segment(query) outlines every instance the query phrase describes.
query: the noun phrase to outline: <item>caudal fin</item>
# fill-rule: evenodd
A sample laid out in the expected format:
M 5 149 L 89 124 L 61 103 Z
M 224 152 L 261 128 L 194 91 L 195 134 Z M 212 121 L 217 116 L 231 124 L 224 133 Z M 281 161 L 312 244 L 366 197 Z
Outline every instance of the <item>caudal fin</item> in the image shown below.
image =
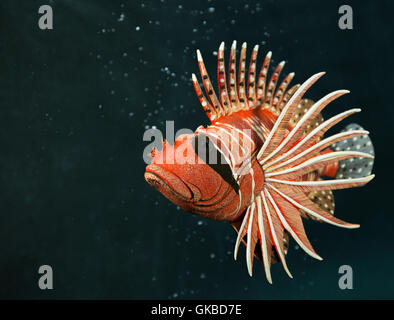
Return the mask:
M 350 158 L 339 161 L 338 170 L 336 174 L 336 179 L 359 178 L 367 176 L 371 174 L 374 162 L 374 158 Z M 368 135 L 363 135 L 361 136 L 357 136 L 344 140 L 338 142 L 333 144 L 332 147 L 337 151 L 356 151 L 366 153 L 374 156 L 374 148 L 371 140 Z M 345 128 L 342 132 L 358 130 L 364 130 L 360 125 L 353 123 L 345 127 Z

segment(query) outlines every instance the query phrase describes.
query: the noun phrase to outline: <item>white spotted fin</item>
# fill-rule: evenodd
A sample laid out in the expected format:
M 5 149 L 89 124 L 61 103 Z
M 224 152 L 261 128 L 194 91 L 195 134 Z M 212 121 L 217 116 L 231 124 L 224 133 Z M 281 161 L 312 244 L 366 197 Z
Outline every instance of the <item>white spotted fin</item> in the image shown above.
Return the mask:
M 334 215 L 335 205 L 335 201 L 334 196 L 331 190 L 320 190 L 316 191 L 313 191 L 308 194 L 308 198 L 321 208 L 323 210 L 332 215 Z M 301 208 L 300 213 L 303 218 L 308 218 L 321 222 L 323 221 L 317 217 L 314 216 L 309 214 L 303 210 Z
M 339 161 L 337 175 L 336 173 L 336 178 L 344 179 L 349 178 L 358 178 L 367 176 L 371 174 L 374 162 L 374 158 L 350 158 Z M 369 136 L 366 134 L 360 136 L 356 136 L 334 143 L 331 147 L 336 151 L 354 151 L 366 153 L 374 156 L 374 148 L 371 140 Z M 352 123 L 345 127 L 345 129 L 341 131 L 343 132 L 357 131 L 364 130 L 359 124 Z

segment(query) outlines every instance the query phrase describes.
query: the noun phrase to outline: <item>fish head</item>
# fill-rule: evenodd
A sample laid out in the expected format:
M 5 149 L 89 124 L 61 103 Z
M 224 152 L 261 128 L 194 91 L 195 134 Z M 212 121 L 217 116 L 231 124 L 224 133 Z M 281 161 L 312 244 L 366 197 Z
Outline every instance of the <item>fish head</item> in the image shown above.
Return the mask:
M 201 159 L 196 151 L 195 142 L 196 134 L 185 134 L 178 137 L 172 145 L 164 140 L 162 150 L 154 150 L 152 153 L 152 163 L 146 166 L 145 177 L 146 181 L 172 202 L 184 210 L 198 214 L 198 206 L 203 202 L 213 198 L 217 193 L 223 179 L 215 170 L 202 159 Z

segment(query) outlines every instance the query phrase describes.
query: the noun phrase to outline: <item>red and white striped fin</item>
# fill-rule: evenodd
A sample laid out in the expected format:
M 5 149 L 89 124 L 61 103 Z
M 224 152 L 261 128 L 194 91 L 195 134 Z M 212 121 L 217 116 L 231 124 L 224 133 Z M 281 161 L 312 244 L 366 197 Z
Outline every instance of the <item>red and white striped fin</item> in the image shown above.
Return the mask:
M 306 128 L 316 117 L 330 102 L 339 97 L 350 92 L 347 90 L 339 90 L 329 94 L 322 98 L 311 107 L 302 117 L 293 128 L 286 136 L 282 141 L 271 153 L 261 160 L 262 163 L 264 163 L 278 154 L 282 154 L 287 151 L 294 146 L 294 143 L 303 135 Z
M 231 103 L 232 109 L 235 110 L 238 108 L 239 104 L 237 88 L 237 84 L 236 65 L 236 41 L 233 41 L 233 43 L 231 47 L 230 55 L 229 68 L 229 86 L 230 92 L 229 92 Z
M 205 98 L 195 75 L 192 75 L 193 83 L 199 99 L 211 122 L 237 111 L 253 109 L 266 103 L 267 106 L 274 105 L 273 108 L 279 107 L 281 101 L 286 101 L 295 90 L 294 87 L 289 90 L 290 93 L 286 93 L 287 87 L 294 75 L 294 73 L 287 75 L 275 94 L 276 87 L 284 62 L 280 63 L 276 68 L 268 84 L 266 82 L 271 55 L 271 51 L 266 56 L 256 84 L 256 78 L 258 45 L 255 46 L 251 54 L 249 67 L 246 66 L 246 52 L 247 44 L 243 43 L 240 54 L 239 69 L 238 75 L 236 68 L 236 41 L 234 41 L 231 47 L 228 75 L 228 83 L 226 78 L 224 52 L 224 43 L 222 42 L 218 51 L 218 87 L 219 99 L 215 92 L 199 50 L 197 50 L 197 57 L 204 87 L 208 98 Z
M 305 93 L 320 77 L 324 75 L 324 72 L 322 72 L 312 76 L 301 85 L 289 100 L 277 119 L 269 135 L 265 141 L 261 149 L 258 154 L 257 158 L 261 165 L 264 165 L 264 159 L 272 152 L 277 148 L 279 144 L 285 136 L 287 131 L 287 127 L 295 108 L 296 108 Z
M 257 92 L 257 99 L 260 105 L 264 105 L 265 93 L 266 84 L 267 80 L 268 69 L 270 64 L 272 53 L 273 52 L 269 51 L 266 56 L 265 58 L 259 74 Z
M 251 208 L 251 206 L 249 206 L 243 218 L 242 223 L 238 231 L 238 235 L 236 241 L 234 251 L 234 260 L 237 260 L 238 251 L 241 241 L 247 232 L 247 230 Z
M 258 221 L 256 215 L 256 213 L 257 215 L 255 202 L 253 202 L 251 206 L 250 216 L 249 218 L 247 232 L 247 239 L 246 258 L 248 271 L 250 276 L 252 276 L 253 261 L 254 257 L 255 248 L 257 243 L 258 237 Z
M 247 109 L 248 103 L 247 104 L 246 89 L 246 75 L 245 71 L 246 67 L 246 49 L 247 45 L 245 41 L 242 45 L 240 56 L 239 68 L 238 83 L 238 94 L 240 106 L 238 107 L 241 109 Z
M 288 86 L 294 77 L 295 73 L 293 72 L 289 74 L 283 79 L 283 80 L 275 94 L 275 95 L 272 101 L 272 106 L 275 110 L 278 114 L 281 110 L 278 109 L 278 106 L 280 106 L 282 101 L 285 96 L 285 93 Z
M 281 184 L 286 185 L 292 187 L 298 187 L 306 192 L 310 191 L 321 190 L 330 190 L 351 188 L 364 185 L 373 179 L 375 175 L 373 174 L 368 176 L 359 178 L 345 179 L 320 180 L 318 181 L 299 181 L 287 180 L 271 178 L 267 178 L 267 182 L 271 184 Z
M 261 196 L 256 197 L 257 210 L 258 220 L 259 232 L 260 244 L 261 246 L 262 258 L 265 271 L 266 277 L 269 283 L 272 284 L 271 272 L 270 271 L 272 251 L 272 242 L 268 225 L 267 217 L 265 211 L 262 206 Z
M 275 91 L 276 86 L 281 72 L 285 64 L 285 61 L 283 61 L 278 64 L 273 73 L 268 84 L 265 96 L 265 99 L 264 106 L 269 107 L 273 106 L 272 105 L 273 98 Z
M 371 155 L 366 153 L 354 151 L 340 151 L 336 152 L 332 152 L 319 155 L 311 158 L 295 166 L 279 171 L 267 173 L 265 175 L 266 178 L 270 178 L 273 177 L 278 178 L 284 177 L 288 180 L 297 179 L 308 173 L 319 169 L 323 170 L 325 166 L 339 161 L 344 159 L 351 158 L 359 157 L 366 158 L 375 158 Z
M 356 130 L 354 131 L 348 131 L 339 133 L 324 139 L 301 152 L 296 154 L 296 155 L 289 159 L 281 162 L 275 166 L 270 166 L 265 170 L 266 174 L 272 172 L 276 171 L 281 168 L 284 169 L 298 164 L 320 153 L 324 149 L 333 144 L 339 141 L 345 140 L 356 136 L 367 135 L 370 133 L 364 130 Z
M 243 218 L 242 223 L 238 230 L 236 224 L 232 224 L 238 233 L 234 251 L 234 258 L 236 261 L 239 248 L 241 241 L 245 242 L 246 248 L 246 259 L 248 271 L 249 275 L 252 276 L 253 260 L 255 254 L 255 250 L 258 239 L 258 217 L 257 215 L 258 213 L 255 202 L 253 202 L 248 208 Z M 245 235 L 247 236 L 246 241 L 243 240 Z
M 284 161 L 294 156 L 303 151 L 313 144 L 323 136 L 326 131 L 339 122 L 350 115 L 361 111 L 361 109 L 355 108 L 341 113 L 323 122 L 304 137 L 303 137 L 301 141 L 296 144 L 291 149 L 277 157 L 275 160 L 269 161 L 262 167 L 266 170 L 276 164 Z
M 199 50 L 197 50 L 197 57 L 201 75 L 203 80 L 203 84 L 206 92 L 212 105 L 213 105 L 219 117 L 225 115 L 224 109 L 220 103 L 215 93 L 213 86 L 211 82 L 203 61 L 201 54 Z
M 224 42 L 222 42 L 219 48 L 218 53 L 218 83 L 220 100 L 223 108 L 225 112 L 225 114 L 227 114 L 231 113 L 231 107 L 228 93 L 227 89 L 226 76 L 225 70 L 224 55 Z
M 251 55 L 249 68 L 248 77 L 248 88 L 247 92 L 248 96 L 248 103 L 250 108 L 254 108 L 256 106 L 256 102 L 257 100 L 255 87 L 256 77 L 256 65 L 258 50 L 259 46 L 255 45 Z
M 297 85 L 292 86 L 284 95 L 281 102 L 280 102 L 276 108 L 276 109 L 279 115 L 280 114 L 285 106 L 292 96 L 298 89 L 301 85 L 299 84 L 295 84 Z
M 315 252 L 306 235 L 300 214 L 298 209 L 276 194 L 272 193 L 272 194 L 265 188 L 265 192 L 269 200 L 275 209 L 280 219 L 282 224 L 303 250 L 308 254 L 314 258 L 321 260 L 323 259 Z
M 337 218 L 331 214 L 321 208 L 306 196 L 305 192 L 296 188 L 292 188 L 288 186 L 284 185 L 280 185 L 274 186 L 273 184 L 269 184 L 268 187 L 269 189 L 274 191 L 291 204 L 300 209 L 304 211 L 310 215 L 322 221 L 333 225 L 339 227 L 347 228 L 352 229 L 360 227 L 358 224 L 349 223 Z
M 202 104 L 203 108 L 211 122 L 212 122 L 217 119 L 219 114 L 209 101 L 206 98 L 203 93 L 196 77 L 194 73 L 192 75 L 192 79 L 194 87 L 201 104 Z
M 271 240 L 275 248 L 278 255 L 280 261 L 283 267 L 290 278 L 293 278 L 287 266 L 285 258 L 284 247 L 283 239 L 284 229 L 277 214 L 273 208 L 272 204 L 267 201 L 266 196 L 263 190 L 260 195 L 263 201 L 265 212 L 267 219 L 270 232 Z
M 255 199 L 248 208 L 243 218 L 241 226 L 234 223 L 232 224 L 238 235 L 235 246 L 234 255 L 234 259 L 236 259 L 240 243 L 243 241 L 246 246 L 246 259 L 248 272 L 252 277 L 253 260 L 255 253 L 257 241 L 260 240 L 261 250 L 261 257 L 264 267 L 267 279 L 271 284 L 272 281 L 270 269 L 271 263 L 275 262 L 273 252 L 273 246 L 287 274 L 292 277 L 286 264 L 285 255 L 287 252 L 288 242 L 285 245 L 284 241 L 288 241 L 288 239 L 280 220 L 273 206 L 266 198 L 265 192 L 261 192 Z M 246 235 L 246 241 L 243 240 Z

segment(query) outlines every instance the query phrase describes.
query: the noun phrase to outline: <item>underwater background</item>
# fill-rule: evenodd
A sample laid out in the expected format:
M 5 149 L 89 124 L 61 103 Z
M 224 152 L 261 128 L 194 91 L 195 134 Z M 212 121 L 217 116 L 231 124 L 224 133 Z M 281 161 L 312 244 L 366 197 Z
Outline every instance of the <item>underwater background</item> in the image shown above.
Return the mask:
M 19 1 L 1 0 L 0 8 L 0 299 L 7 299 L 319 299 L 394 299 L 394 244 L 393 239 L 394 215 L 392 203 L 394 117 L 393 106 L 393 5 L 388 1 L 208 1 L 143 0 L 139 1 Z M 363 188 L 334 191 L 337 217 L 361 225 L 361 229 L 349 230 L 311 221 L 304 222 L 312 244 L 324 261 L 313 260 L 291 240 L 287 261 L 294 278 L 290 280 L 279 263 L 272 266 L 273 286 L 266 282 L 263 265 L 255 260 L 252 279 L 248 275 L 243 247 L 237 261 L 232 260 L 236 234 L 228 223 L 206 220 L 181 211 L 145 182 L 143 152 L 148 143 L 142 139 L 145 129 L 155 127 L 165 132 L 165 120 L 174 120 L 176 130 L 207 125 L 208 120 L 195 94 L 191 80 L 191 73 L 199 74 L 195 50 L 200 48 L 212 80 L 216 82 L 216 52 L 222 40 L 226 43 L 225 57 L 227 62 L 231 41 L 248 42 L 249 53 L 254 44 L 260 44 L 259 64 L 267 51 L 273 51 L 273 66 L 284 59 L 287 63 L 283 73 L 296 72 L 294 83 L 303 81 L 316 72 L 328 72 L 306 95 L 315 100 L 336 89 L 349 89 L 351 93 L 330 104 L 322 114 L 326 118 L 353 107 L 362 107 L 362 112 L 351 117 L 329 132 L 339 132 L 347 123 L 356 122 L 369 131 L 375 147 L 375 179 Z M 54 30 L 38 29 L 38 7 L 43 4 L 52 5 L 54 15 Z M 40 290 L 38 268 L 42 265 L 51 265 L 54 275 L 54 290 Z M 338 8 L 343 4 L 352 5 L 354 30 L 340 30 Z M 338 285 L 340 265 L 350 265 L 353 270 L 353 290 L 341 290 Z

